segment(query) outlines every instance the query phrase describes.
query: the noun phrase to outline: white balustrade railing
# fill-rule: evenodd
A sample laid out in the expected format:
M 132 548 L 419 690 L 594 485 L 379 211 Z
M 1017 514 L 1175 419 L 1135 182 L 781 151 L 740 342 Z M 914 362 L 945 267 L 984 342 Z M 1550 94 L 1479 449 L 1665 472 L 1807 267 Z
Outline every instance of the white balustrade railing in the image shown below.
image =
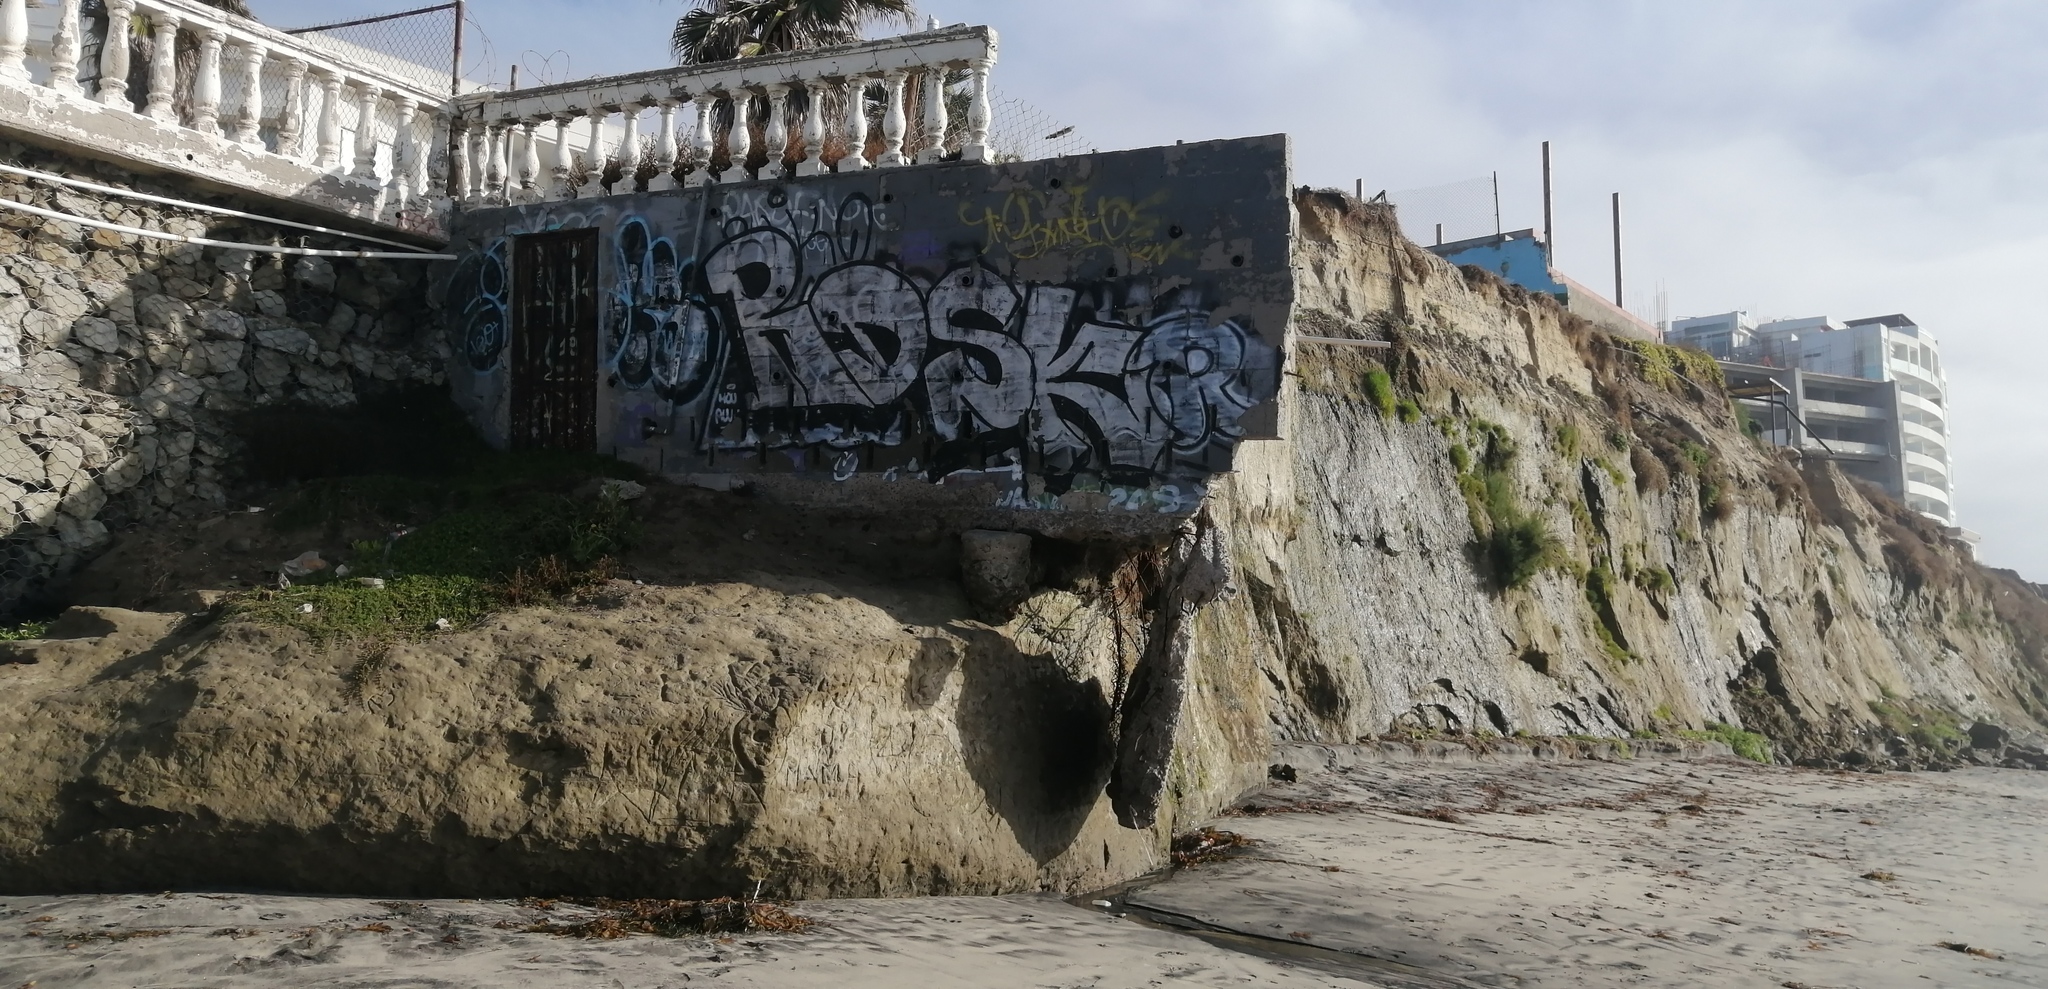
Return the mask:
M 457 137 L 451 170 L 458 195 L 474 203 L 512 203 L 588 197 L 764 178 L 799 177 L 954 160 L 987 161 L 991 111 L 989 77 L 997 58 L 997 34 L 986 26 L 955 26 L 845 46 L 602 78 L 515 91 L 470 93 L 454 100 Z M 964 114 L 956 121 L 948 103 L 964 102 Z M 676 118 L 685 111 L 694 117 L 686 126 Z M 766 162 L 749 167 L 750 155 Z
M 82 16 L 83 0 L 45 0 L 33 10 L 27 0 L 0 0 L 0 85 L 37 88 L 128 112 L 250 152 L 296 161 L 357 184 L 374 195 L 381 218 L 392 219 L 432 195 L 450 120 L 448 95 L 362 65 L 347 64 L 293 36 L 190 0 L 105 0 L 105 18 Z M 146 92 L 130 92 L 129 79 L 147 49 Z M 86 38 L 101 38 L 97 67 L 79 64 Z M 82 73 L 97 80 L 90 89 L 81 83 Z
M 370 66 L 350 63 L 331 49 L 190 0 L 104 0 L 104 16 L 85 16 L 83 0 L 0 0 L 0 87 L 46 92 L 95 113 L 126 112 L 219 148 L 282 159 L 352 184 L 380 220 L 404 223 L 407 211 L 448 199 L 479 205 L 619 194 L 763 178 L 798 177 L 990 157 L 990 73 L 997 59 L 997 35 L 986 26 L 954 26 L 844 46 L 594 79 L 509 92 L 482 91 L 454 97 Z M 97 65 L 80 62 L 98 40 Z

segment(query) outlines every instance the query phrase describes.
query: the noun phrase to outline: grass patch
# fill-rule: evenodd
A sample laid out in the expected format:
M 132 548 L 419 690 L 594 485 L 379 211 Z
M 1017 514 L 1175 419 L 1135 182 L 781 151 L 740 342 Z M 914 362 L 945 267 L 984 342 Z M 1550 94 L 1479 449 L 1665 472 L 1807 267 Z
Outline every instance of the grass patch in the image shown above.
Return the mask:
M 1939 752 L 1956 750 L 1967 744 L 1968 736 L 1955 715 L 1943 710 L 1904 699 L 1892 698 L 1870 703 L 1870 709 L 1887 731 L 1910 740 L 1921 748 Z
M 1654 595 L 1668 595 L 1675 590 L 1675 580 L 1668 567 L 1658 566 L 1649 566 L 1635 569 L 1631 576 L 1632 582 L 1644 592 Z
M 1418 421 L 1421 417 L 1421 409 L 1415 402 L 1407 398 L 1401 398 L 1396 404 L 1396 418 L 1403 423 L 1412 423 Z
M 1394 417 L 1397 412 L 1397 400 L 1391 377 L 1385 368 L 1376 366 L 1368 370 L 1364 379 L 1365 396 L 1370 404 L 1379 411 L 1383 417 Z
M 484 453 L 460 455 L 460 472 L 419 475 L 389 474 L 314 479 L 300 486 L 272 515 L 272 525 L 283 531 L 325 527 L 334 538 L 344 529 L 374 528 L 387 534 L 381 539 L 356 539 L 334 564 L 346 564 L 350 576 L 336 577 L 339 565 L 294 587 L 248 593 L 229 605 L 229 615 L 241 620 L 300 629 L 318 641 L 351 640 L 388 643 L 471 626 L 497 610 L 555 601 L 610 577 L 615 570 L 612 559 L 631 545 L 638 533 L 629 506 L 613 493 L 577 489 L 590 479 L 639 473 L 630 466 L 592 455 Z M 351 689 L 358 691 L 373 681 L 367 670 L 352 672 Z
M 1751 761 L 1768 764 L 1773 761 L 1771 741 L 1759 733 L 1744 730 L 1722 722 L 1712 722 L 1705 731 L 1685 730 L 1678 733 L 1683 738 L 1705 741 L 1718 741 L 1728 745 L 1738 757 Z
M 1703 389 L 1725 389 L 1725 379 L 1720 367 L 1710 354 L 1695 349 L 1669 346 L 1645 340 L 1615 338 L 1617 342 L 1634 352 L 1638 358 L 1644 380 L 1665 390 L 1678 392 L 1682 382 L 1688 382 Z
M 1636 658 L 1628 647 L 1614 607 L 1613 592 L 1617 582 L 1612 572 L 1603 563 L 1588 569 L 1585 581 L 1585 597 L 1596 618 L 1595 629 L 1605 653 L 1615 662 L 1626 662 Z
M 258 591 L 230 605 L 229 615 L 245 621 L 298 628 L 321 642 L 343 639 L 387 640 L 420 638 L 435 632 L 444 619 L 450 628 L 470 627 L 503 605 L 503 596 L 490 581 L 464 576 L 413 575 L 386 579 L 382 587 L 365 586 L 353 580 L 296 586 L 280 591 Z
M 34 640 L 43 638 L 47 633 L 49 625 L 48 621 L 27 621 L 10 626 L 0 627 L 0 642 Z
M 1515 495 L 1510 467 L 1519 450 L 1503 428 L 1476 418 L 1469 424 L 1474 442 L 1480 451 L 1477 461 L 1463 445 L 1452 446 L 1451 458 L 1458 471 L 1457 482 L 1477 538 L 1475 549 L 1501 590 L 1523 587 L 1538 573 L 1557 562 L 1562 548 L 1541 519 L 1523 509 Z

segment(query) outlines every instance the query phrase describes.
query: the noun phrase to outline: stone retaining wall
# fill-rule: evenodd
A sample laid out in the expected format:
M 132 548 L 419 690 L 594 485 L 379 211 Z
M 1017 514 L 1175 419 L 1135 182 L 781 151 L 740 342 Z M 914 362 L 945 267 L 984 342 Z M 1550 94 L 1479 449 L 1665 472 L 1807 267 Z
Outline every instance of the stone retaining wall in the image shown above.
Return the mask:
M 226 505 L 235 480 L 230 419 L 246 410 L 291 403 L 339 409 L 380 387 L 440 382 L 443 346 L 427 301 L 427 263 L 260 255 L 129 236 L 8 211 L 0 213 L 0 622 L 30 604 L 61 575 L 106 545 L 113 531 L 163 515 L 214 511 Z M 361 249 L 364 245 L 258 223 L 66 189 L 36 181 L 0 175 L 0 197 L 130 225 L 231 241 Z M 112 166 L 9 143 L 0 145 L 0 158 L 18 165 L 154 194 L 263 212 L 263 207 L 208 193 L 179 180 L 135 175 Z

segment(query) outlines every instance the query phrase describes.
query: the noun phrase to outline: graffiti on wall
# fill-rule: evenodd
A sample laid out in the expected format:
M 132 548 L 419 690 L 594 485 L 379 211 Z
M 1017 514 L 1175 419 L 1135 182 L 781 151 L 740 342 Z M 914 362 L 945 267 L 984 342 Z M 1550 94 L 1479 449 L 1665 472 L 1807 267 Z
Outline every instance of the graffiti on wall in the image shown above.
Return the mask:
M 842 480 L 860 473 L 938 481 L 970 475 L 1010 478 L 1005 497 L 1017 505 L 1046 503 L 1070 491 L 1102 491 L 1104 507 L 1171 512 L 1193 507 L 1208 476 L 1229 469 L 1245 416 L 1278 391 L 1279 355 L 1240 309 L 1219 315 L 1218 288 L 1182 263 L 1172 276 L 1131 271 L 1191 257 L 1180 229 L 1159 218 L 1160 195 L 1140 203 L 1075 186 L 1056 196 L 1029 189 L 969 198 L 919 227 L 906 224 L 892 196 L 819 184 L 714 190 L 699 197 L 638 197 L 559 204 L 517 216 L 537 229 L 587 225 L 605 230 L 600 375 L 611 396 L 610 445 L 668 450 L 667 469 L 678 469 L 678 452 L 707 469 L 821 469 Z M 498 374 L 509 331 L 505 236 L 523 232 L 501 225 L 463 257 L 449 296 L 460 349 L 481 381 Z M 1063 279 L 1035 280 L 1018 275 L 1018 262 L 1087 254 L 1100 263 L 1067 266 Z
M 699 448 L 738 451 L 821 445 L 842 450 L 865 444 L 897 445 L 921 431 L 938 439 L 931 467 L 939 471 L 1016 460 L 1029 451 L 1050 479 L 1090 473 L 1120 484 L 1142 484 L 1226 468 L 1243 413 L 1272 394 L 1273 348 L 1235 320 L 1213 320 L 1198 290 L 1183 287 L 1155 300 L 1143 283 L 1076 285 L 1019 282 L 971 251 L 916 270 L 879 245 L 897 242 L 886 209 L 858 193 L 834 201 L 773 188 L 725 198 L 718 217 L 684 233 L 698 243 L 679 243 L 640 217 L 626 217 L 614 228 L 615 286 L 608 320 L 612 371 L 619 386 L 675 403 L 702 405 L 704 414 L 691 417 Z

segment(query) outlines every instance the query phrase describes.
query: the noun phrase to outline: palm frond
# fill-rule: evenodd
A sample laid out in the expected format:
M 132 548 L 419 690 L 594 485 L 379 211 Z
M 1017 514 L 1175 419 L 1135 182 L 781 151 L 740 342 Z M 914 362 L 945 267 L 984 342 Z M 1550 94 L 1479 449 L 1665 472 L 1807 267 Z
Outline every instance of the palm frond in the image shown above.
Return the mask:
M 696 0 L 697 7 L 679 18 L 671 38 L 672 53 L 683 63 L 694 64 L 778 52 L 795 51 L 855 42 L 869 24 L 894 21 L 909 25 L 914 23 L 914 0 Z

